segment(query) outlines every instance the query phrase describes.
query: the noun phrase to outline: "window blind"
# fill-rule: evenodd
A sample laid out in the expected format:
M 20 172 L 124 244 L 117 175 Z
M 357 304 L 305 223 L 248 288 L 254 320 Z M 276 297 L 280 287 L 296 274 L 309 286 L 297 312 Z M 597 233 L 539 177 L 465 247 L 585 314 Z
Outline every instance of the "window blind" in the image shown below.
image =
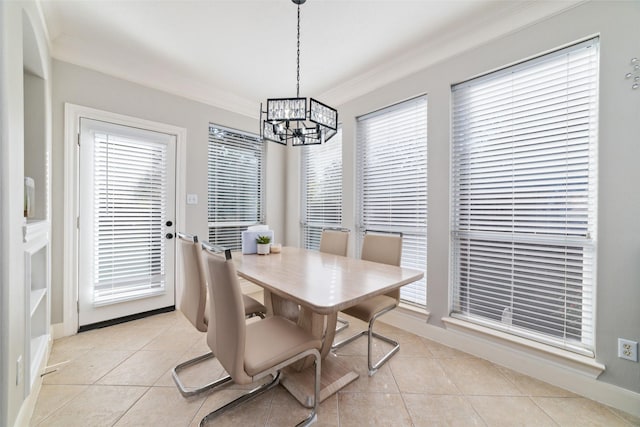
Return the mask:
M 403 233 L 402 266 L 426 271 L 427 249 L 427 100 L 426 96 L 422 96 L 357 118 L 357 183 L 358 189 L 359 249 L 366 229 Z M 422 307 L 426 307 L 426 278 L 401 288 L 401 300 Z
M 596 158 L 598 83 L 598 42 L 596 38 L 457 85 L 452 86 L 453 172 L 453 315 L 521 336 L 585 354 L 593 354 L 596 220 Z
M 97 306 L 130 299 L 165 293 L 165 262 L 166 242 L 163 229 L 167 217 L 166 206 L 168 202 L 167 159 L 167 144 L 140 140 L 107 133 L 94 133 L 94 166 L 93 170 L 94 188 L 94 225 L 94 292 L 93 303 Z
M 320 145 L 303 147 L 302 160 L 303 184 L 302 188 L 303 194 L 303 211 L 302 232 L 303 244 L 306 249 L 318 250 L 322 229 L 328 227 L 340 227 L 342 223 L 342 131 L 339 127 L 337 134 L 327 143 Z
M 263 171 L 265 147 L 258 136 L 212 124 L 209 125 L 208 160 L 208 209 L 209 243 L 237 250 L 241 250 L 241 233 L 249 226 L 263 222 L 263 204 L 264 186 Z

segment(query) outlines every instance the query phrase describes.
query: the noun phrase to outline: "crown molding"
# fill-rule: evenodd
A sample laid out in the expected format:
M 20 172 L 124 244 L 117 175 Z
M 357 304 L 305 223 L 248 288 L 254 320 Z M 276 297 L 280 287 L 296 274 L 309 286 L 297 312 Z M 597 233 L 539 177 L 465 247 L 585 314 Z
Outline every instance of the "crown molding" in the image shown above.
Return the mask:
M 98 49 L 88 41 L 82 40 L 62 34 L 54 40 L 51 54 L 54 59 L 96 71 L 117 78 L 215 107 L 253 118 L 259 116 L 259 105 L 253 101 L 241 97 L 231 92 L 195 79 L 177 69 L 158 72 L 157 64 L 140 61 L 135 58 L 126 57 L 116 50 Z M 110 61 L 102 61 L 102 57 L 108 57 Z M 121 63 L 126 63 L 128 67 L 119 67 Z M 94 55 L 97 50 L 101 52 L 100 56 Z
M 496 14 L 495 10 L 475 17 L 474 21 L 426 42 L 364 73 L 336 85 L 317 96 L 332 105 L 341 105 L 356 98 L 458 54 L 556 15 L 585 2 L 584 0 L 550 1 L 527 0 L 519 2 L 514 2 Z M 175 68 L 158 71 L 156 64 L 142 62 L 137 58 L 127 57 L 118 49 L 94 45 L 88 40 L 82 40 L 62 34 L 50 42 L 52 58 L 101 72 L 105 74 L 252 118 L 259 116 L 259 105 L 253 100 L 245 98 L 212 84 L 192 78 L 175 64 Z M 110 57 L 110 61 L 103 61 L 103 57 Z M 127 68 L 116 65 L 126 63 Z
M 423 44 L 402 54 L 396 58 L 355 77 L 319 95 L 320 97 L 333 105 L 340 105 L 421 70 L 478 46 L 515 32 L 575 7 L 587 0 L 547 1 L 528 0 L 523 2 L 513 3 L 511 7 L 503 10 L 498 15 L 494 14 L 476 17 L 474 22 L 440 37 L 434 38 Z

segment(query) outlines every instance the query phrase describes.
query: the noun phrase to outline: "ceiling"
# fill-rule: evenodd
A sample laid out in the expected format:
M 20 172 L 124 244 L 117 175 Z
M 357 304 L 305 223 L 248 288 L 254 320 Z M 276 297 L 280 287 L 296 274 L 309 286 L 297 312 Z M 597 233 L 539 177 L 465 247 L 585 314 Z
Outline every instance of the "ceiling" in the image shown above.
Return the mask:
M 79 65 L 151 87 L 250 116 L 256 116 L 260 105 L 268 97 L 296 96 L 296 5 L 287 0 L 40 0 L 54 58 Z M 300 96 L 311 96 L 331 105 L 338 105 L 419 69 L 571 7 L 581 1 L 575 0 L 310 0 L 301 6 L 301 69 Z

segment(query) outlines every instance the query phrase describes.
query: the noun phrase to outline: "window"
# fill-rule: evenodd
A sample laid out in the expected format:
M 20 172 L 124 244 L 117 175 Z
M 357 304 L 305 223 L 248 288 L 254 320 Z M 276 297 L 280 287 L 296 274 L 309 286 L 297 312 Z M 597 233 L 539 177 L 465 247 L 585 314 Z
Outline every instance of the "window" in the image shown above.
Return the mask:
M 360 249 L 365 230 L 373 230 L 403 233 L 402 266 L 426 271 L 427 249 L 427 100 L 426 96 L 421 96 L 357 118 L 357 176 L 359 231 L 358 236 Z M 401 301 L 426 307 L 426 279 L 401 287 Z
M 303 214 L 302 233 L 304 248 L 318 250 L 322 229 L 326 227 L 340 227 L 342 223 L 342 132 L 340 128 L 337 134 L 326 144 L 303 147 L 302 158 L 303 179 L 302 192 Z
M 593 355 L 596 218 L 596 169 L 598 50 L 598 39 L 593 39 L 475 79 L 453 86 L 453 151 L 452 155 L 453 191 L 452 227 L 453 251 L 453 316 L 480 323 L 493 328 L 584 354 Z
M 263 203 L 264 187 L 263 170 L 265 147 L 258 136 L 210 124 L 209 129 L 208 160 L 208 211 L 209 243 L 219 245 L 235 250 L 241 250 L 241 232 L 251 226 L 263 221 Z

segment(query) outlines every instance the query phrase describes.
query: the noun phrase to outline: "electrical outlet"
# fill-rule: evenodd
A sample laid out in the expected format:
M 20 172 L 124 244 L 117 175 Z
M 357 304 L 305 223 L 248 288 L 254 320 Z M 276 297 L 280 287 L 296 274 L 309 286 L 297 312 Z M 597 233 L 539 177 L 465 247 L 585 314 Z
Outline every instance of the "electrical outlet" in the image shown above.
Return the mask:
M 618 357 L 636 362 L 638 362 L 638 343 L 634 341 L 618 338 Z
M 24 375 L 23 360 L 22 356 L 23 355 L 19 356 L 16 362 L 16 385 L 20 385 L 22 382 Z
M 197 205 L 198 203 L 198 195 L 196 194 L 187 194 L 187 200 L 186 200 L 188 205 Z

